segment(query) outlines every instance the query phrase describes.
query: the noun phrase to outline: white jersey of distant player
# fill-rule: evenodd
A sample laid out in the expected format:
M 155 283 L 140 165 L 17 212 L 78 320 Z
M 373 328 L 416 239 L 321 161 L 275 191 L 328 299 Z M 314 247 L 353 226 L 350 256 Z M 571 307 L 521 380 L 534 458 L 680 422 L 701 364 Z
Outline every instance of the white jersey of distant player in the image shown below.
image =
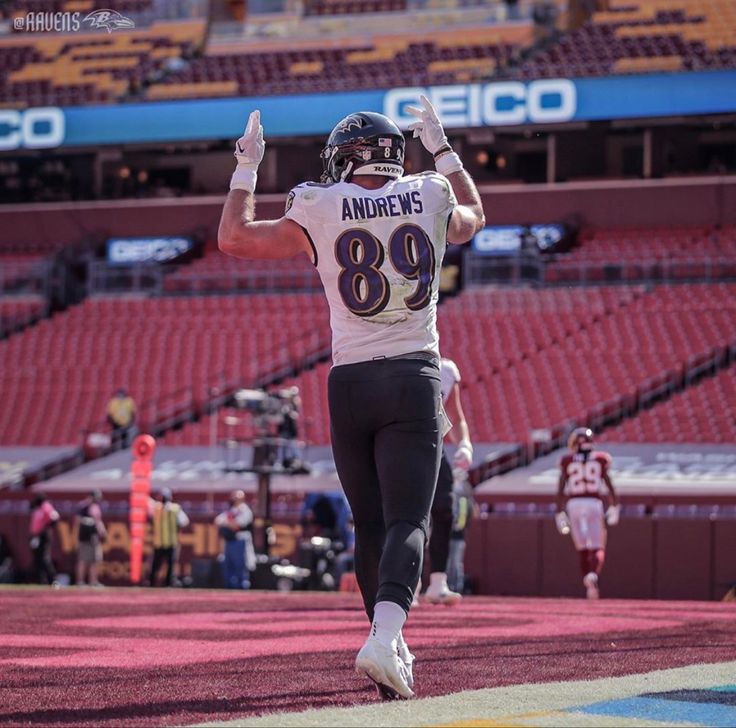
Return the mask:
M 446 235 L 449 218 L 457 200 L 447 179 L 438 173 L 428 172 L 389 181 L 379 189 L 371 190 L 346 182 L 324 185 L 306 182 L 294 188 L 287 199 L 285 216 L 299 224 L 308 234 L 330 309 L 333 365 L 343 365 L 420 351 L 439 353 L 436 313 L 441 265 L 446 247 Z
M 456 364 L 450 359 L 446 358 L 442 358 L 440 362 L 440 385 L 443 403 L 446 403 L 455 384 L 461 381 L 460 373 Z

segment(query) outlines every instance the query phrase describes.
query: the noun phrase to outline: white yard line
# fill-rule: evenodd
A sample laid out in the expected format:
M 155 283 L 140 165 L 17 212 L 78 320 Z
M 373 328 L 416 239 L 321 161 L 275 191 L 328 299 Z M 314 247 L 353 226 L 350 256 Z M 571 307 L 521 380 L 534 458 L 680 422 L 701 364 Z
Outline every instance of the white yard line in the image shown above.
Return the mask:
M 459 728 L 502 725 L 533 726 L 664 726 L 659 722 L 563 712 L 593 703 L 636 696 L 646 692 L 659 692 L 671 690 L 709 688 L 736 682 L 736 662 L 699 665 L 586 681 L 527 684 L 470 691 L 443 696 L 391 703 L 375 703 L 353 707 L 320 709 L 294 713 L 281 713 L 200 725 L 214 728 L 247 726 L 278 727 L 329 726 L 368 726 L 372 728 L 426 726 L 453 726 Z M 685 724 L 667 722 L 672 726 Z

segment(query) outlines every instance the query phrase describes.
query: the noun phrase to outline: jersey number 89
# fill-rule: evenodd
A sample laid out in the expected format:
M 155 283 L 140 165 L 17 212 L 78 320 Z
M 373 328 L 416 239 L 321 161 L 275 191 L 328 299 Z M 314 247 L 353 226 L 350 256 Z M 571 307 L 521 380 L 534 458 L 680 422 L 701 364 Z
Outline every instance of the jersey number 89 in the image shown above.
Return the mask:
M 363 317 L 373 316 L 383 311 L 390 299 L 390 282 L 380 269 L 385 259 L 384 247 L 374 235 L 364 229 L 350 229 L 341 234 L 335 242 L 335 257 L 341 269 L 338 279 L 338 289 L 344 304 L 354 314 Z M 435 272 L 435 251 L 427 235 L 418 225 L 404 224 L 393 231 L 389 239 L 388 248 L 390 262 L 396 271 L 406 279 L 419 281 L 415 291 L 403 301 L 410 310 L 420 310 L 429 304 L 431 297 L 431 287 Z

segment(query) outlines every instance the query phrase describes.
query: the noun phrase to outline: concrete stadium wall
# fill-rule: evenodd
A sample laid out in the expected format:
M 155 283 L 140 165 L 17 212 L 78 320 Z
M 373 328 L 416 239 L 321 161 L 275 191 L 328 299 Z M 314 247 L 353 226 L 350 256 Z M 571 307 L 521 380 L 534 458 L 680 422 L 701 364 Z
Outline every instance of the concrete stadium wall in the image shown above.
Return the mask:
M 680 518 L 660 518 L 624 518 L 617 527 L 610 529 L 606 559 L 601 578 L 601 593 L 605 598 L 628 598 L 702 600 L 720 599 L 736 582 L 736 519 Z M 472 522 L 468 535 L 466 570 L 476 592 L 483 594 L 526 596 L 583 596 L 584 590 L 576 552 L 570 538 L 559 536 L 551 517 L 507 517 L 490 514 Z
M 655 180 L 622 180 L 563 183 L 555 185 L 511 185 L 485 186 L 482 191 L 488 224 L 570 221 L 583 225 L 616 227 L 641 226 L 736 224 L 736 176 Z M 199 232 L 211 238 L 215 237 L 225 194 L 218 196 L 67 203 L 34 203 L 26 205 L 0 205 L 0 235 L 3 241 L 21 246 L 52 242 L 71 244 L 90 239 L 102 241 L 111 236 L 177 235 Z M 257 214 L 262 220 L 282 215 L 285 195 L 262 195 L 257 197 Z

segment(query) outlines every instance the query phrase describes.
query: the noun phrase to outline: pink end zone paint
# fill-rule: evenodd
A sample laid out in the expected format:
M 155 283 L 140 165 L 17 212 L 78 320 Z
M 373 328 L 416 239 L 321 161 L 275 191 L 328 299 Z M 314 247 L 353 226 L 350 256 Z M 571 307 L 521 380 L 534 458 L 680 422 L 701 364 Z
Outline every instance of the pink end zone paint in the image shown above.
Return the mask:
M 3 688 L 0 703 L 0 724 L 163 725 L 232 718 L 269 711 L 362 703 L 375 700 L 375 691 L 354 675 L 351 664 L 369 626 L 355 595 L 304 593 L 297 594 L 122 590 L 98 592 L 15 590 L 0 593 L 0 676 Z M 730 605 L 666 602 L 602 601 L 594 604 L 572 599 L 478 598 L 467 599 L 454 609 L 424 605 L 412 611 L 405 635 L 417 655 L 416 672 L 419 696 L 438 695 L 468 689 L 533 682 L 589 679 L 734 658 L 736 615 Z

